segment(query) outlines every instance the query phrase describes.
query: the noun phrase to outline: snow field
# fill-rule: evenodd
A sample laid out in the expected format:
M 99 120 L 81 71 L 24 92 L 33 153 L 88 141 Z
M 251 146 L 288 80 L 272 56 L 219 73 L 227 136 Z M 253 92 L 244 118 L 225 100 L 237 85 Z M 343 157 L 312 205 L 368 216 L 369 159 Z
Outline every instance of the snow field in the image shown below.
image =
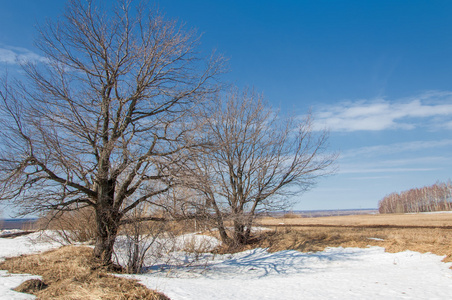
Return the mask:
M 254 249 L 235 254 L 215 255 L 208 253 L 198 253 L 195 260 L 193 255 L 183 251 L 187 246 L 202 249 L 214 248 L 219 242 L 211 237 L 193 234 L 177 237 L 176 247 L 161 248 L 167 241 L 163 238 L 154 243 L 152 247 L 172 250 L 171 254 L 163 251 L 157 256 L 150 256 L 146 263 L 148 270 L 147 274 L 121 276 L 137 279 L 150 288 L 164 293 L 173 300 L 192 299 L 344 299 L 452 299 L 452 272 L 449 268 L 452 263 L 443 263 L 440 256 L 409 251 L 397 253 L 386 253 L 382 247 L 356 248 L 327 248 L 324 252 L 304 253 L 290 250 L 270 253 L 265 249 Z M 21 236 L 14 238 L 0 238 L 0 259 L 7 257 L 44 251 L 61 246 L 59 242 L 36 233 L 26 236 Z M 0 299 L 34 299 L 34 296 L 18 293 L 10 290 L 23 282 L 38 276 L 9 274 L 5 271 L 0 271 Z M 117 256 L 121 256 L 124 239 L 120 237 L 116 246 Z M 184 266 L 188 261 L 190 266 Z
M 452 295 L 452 272 L 449 268 L 452 263 L 442 263 L 439 256 L 408 251 L 393 254 L 387 253 L 379 246 L 365 249 L 355 248 L 329 248 L 322 252 L 312 253 L 302 253 L 295 251 L 283 251 L 269 254 L 265 249 L 255 249 L 232 255 L 216 256 L 206 269 L 203 265 L 199 268 L 177 269 L 164 274 L 160 272 L 128 277 L 137 279 L 148 287 L 164 293 L 173 300 L 186 299 L 383 299 L 450 299 Z

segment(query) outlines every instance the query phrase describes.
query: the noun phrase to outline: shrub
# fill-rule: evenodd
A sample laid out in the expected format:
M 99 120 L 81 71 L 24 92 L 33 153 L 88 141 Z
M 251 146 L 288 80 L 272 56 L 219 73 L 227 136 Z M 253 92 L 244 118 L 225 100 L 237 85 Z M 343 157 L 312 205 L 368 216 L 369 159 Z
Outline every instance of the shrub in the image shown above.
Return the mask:
M 96 236 L 96 226 L 94 210 L 90 207 L 75 211 L 50 213 L 39 220 L 39 227 L 54 230 L 56 230 L 60 238 L 62 238 L 66 243 L 85 242 L 94 240 Z

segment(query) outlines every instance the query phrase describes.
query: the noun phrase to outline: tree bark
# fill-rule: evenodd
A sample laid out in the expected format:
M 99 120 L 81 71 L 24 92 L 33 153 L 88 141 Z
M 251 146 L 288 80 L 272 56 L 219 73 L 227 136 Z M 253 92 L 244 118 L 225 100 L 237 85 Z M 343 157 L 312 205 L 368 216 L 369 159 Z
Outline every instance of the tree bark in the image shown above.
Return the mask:
M 119 223 L 118 218 L 115 213 L 112 213 L 110 209 L 101 209 L 101 211 L 97 211 L 96 217 L 97 225 L 97 236 L 94 251 L 94 256 L 99 262 L 103 266 L 110 266 L 112 263 L 112 255 L 114 251 L 114 244 L 118 231 L 119 227 Z
M 94 257 L 99 261 L 102 266 L 110 266 L 112 263 L 112 255 L 114 251 L 114 245 L 119 228 L 120 220 L 121 218 L 118 209 L 113 205 L 114 201 L 114 194 L 115 184 L 110 179 L 99 186 L 99 195 L 98 204 L 96 208 L 96 214 L 97 236 L 94 251 Z
M 245 226 L 242 221 L 235 220 L 234 223 L 234 238 L 233 236 L 234 243 L 236 246 L 241 245 L 245 245 L 248 241 L 247 235 L 245 230 Z

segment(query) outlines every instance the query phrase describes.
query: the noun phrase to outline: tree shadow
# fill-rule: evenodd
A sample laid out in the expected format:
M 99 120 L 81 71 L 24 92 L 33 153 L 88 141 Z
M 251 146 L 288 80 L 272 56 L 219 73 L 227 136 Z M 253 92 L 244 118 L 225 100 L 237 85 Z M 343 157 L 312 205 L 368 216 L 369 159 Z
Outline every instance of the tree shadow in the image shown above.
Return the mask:
M 239 253 L 226 255 L 214 256 L 215 255 L 207 256 L 195 264 L 190 265 L 176 264 L 161 264 L 147 267 L 145 271 L 152 272 L 165 272 L 168 276 L 175 277 L 184 277 L 197 274 L 207 278 L 235 278 L 241 276 L 245 276 L 248 278 L 261 278 L 275 275 L 306 274 L 316 272 L 323 272 L 329 270 L 335 266 L 346 261 L 359 261 L 359 254 L 354 251 L 326 251 L 311 253 L 304 253 L 293 250 L 288 250 L 270 253 L 266 249 L 258 248 Z

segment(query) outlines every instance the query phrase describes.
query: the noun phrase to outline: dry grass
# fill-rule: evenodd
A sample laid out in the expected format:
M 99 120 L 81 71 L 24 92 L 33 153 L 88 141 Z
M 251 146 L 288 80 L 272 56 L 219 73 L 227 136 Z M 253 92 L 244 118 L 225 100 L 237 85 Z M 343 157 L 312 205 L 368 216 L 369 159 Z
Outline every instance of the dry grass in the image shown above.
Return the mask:
M 284 219 L 292 219 L 301 218 L 302 216 L 292 212 L 287 212 L 289 213 L 285 213 L 283 216 Z
M 417 214 L 413 215 L 364 215 L 311 218 L 267 218 L 259 220 L 259 225 L 273 229 L 263 233 L 255 239 L 253 243 L 236 251 L 259 247 L 265 247 L 272 251 L 287 250 L 291 249 L 306 252 L 322 251 L 327 247 L 356 247 L 379 246 L 383 247 L 389 252 L 398 252 L 408 250 L 424 253 L 428 252 L 447 257 L 443 261 L 452 262 L 452 214 Z M 41 254 L 11 258 L 0 264 L 0 269 L 6 269 L 13 273 L 29 273 L 42 276 L 43 282 L 31 281 L 21 287 L 22 291 L 35 294 L 40 299 L 169 299 L 162 295 L 151 291 L 134 281 L 109 275 L 104 271 L 93 268 L 92 255 L 92 249 L 84 247 L 63 247 L 59 249 Z M 183 231 L 184 224 L 170 224 L 173 231 Z
M 42 229 L 47 229 L 56 230 L 56 233 L 67 242 L 71 243 L 76 242 L 86 242 L 94 239 L 96 232 L 95 212 L 90 206 L 79 210 L 60 213 L 62 212 L 53 212 L 39 219 L 36 223 L 37 228 Z
M 92 249 L 87 247 L 83 247 L 68 246 L 40 254 L 10 258 L 0 264 L 0 269 L 5 269 L 12 273 L 25 273 L 42 276 L 43 286 L 39 286 L 39 282 L 33 281 L 20 286 L 19 291 L 31 293 L 35 295 L 40 299 L 112 299 L 157 299 L 161 300 L 169 298 L 163 295 L 150 290 L 135 281 L 110 275 L 104 270 L 93 268 Z
M 452 226 L 452 213 L 438 213 L 436 214 L 386 214 L 364 215 L 336 216 L 312 218 L 270 218 L 270 217 L 258 219 L 259 224 L 263 226 L 272 226 L 281 224 L 298 226 L 301 225 L 318 225 L 351 226 L 375 226 L 379 225 L 386 226 L 412 226 L 437 227 Z
M 428 252 L 447 257 L 443 261 L 452 261 L 452 214 L 439 214 L 393 215 L 362 215 L 334 217 L 287 219 L 276 219 L 266 218 L 260 220 L 260 225 L 271 227 L 274 231 L 262 234 L 255 246 L 268 247 L 272 251 L 291 249 L 307 252 L 312 251 L 321 251 L 328 247 L 356 247 L 379 246 L 383 247 L 389 252 L 398 252 L 408 250 L 424 253 Z

